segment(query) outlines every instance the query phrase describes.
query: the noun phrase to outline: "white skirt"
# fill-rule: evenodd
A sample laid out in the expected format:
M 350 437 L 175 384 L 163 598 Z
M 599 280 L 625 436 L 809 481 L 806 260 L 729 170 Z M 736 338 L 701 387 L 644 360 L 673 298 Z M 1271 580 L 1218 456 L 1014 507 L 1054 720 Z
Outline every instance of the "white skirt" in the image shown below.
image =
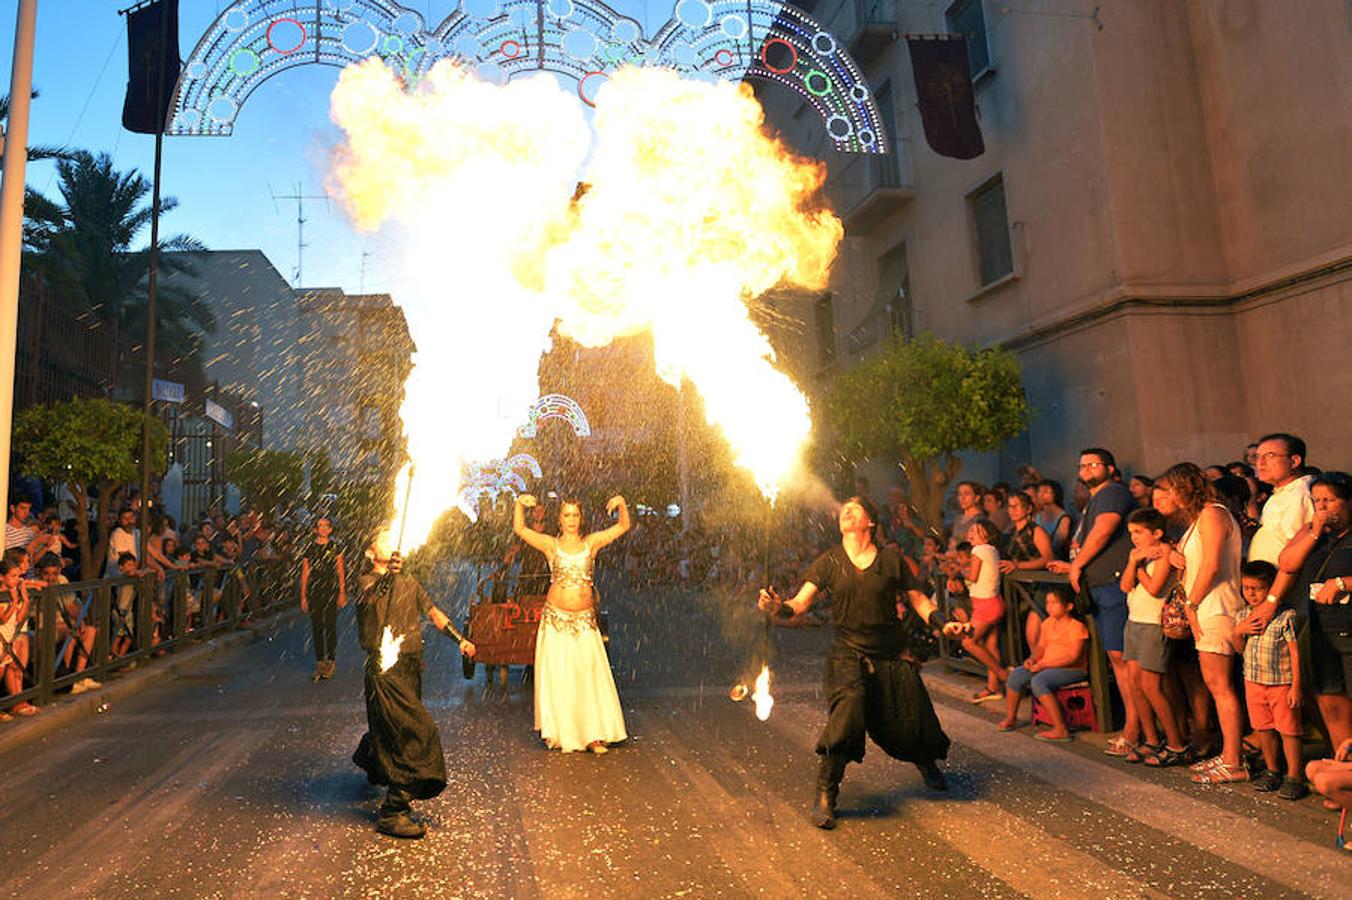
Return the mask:
M 534 727 L 549 748 L 568 752 L 585 750 L 592 742 L 616 743 L 627 738 L 618 694 L 593 609 L 570 613 L 545 603 L 537 635 L 534 682 Z

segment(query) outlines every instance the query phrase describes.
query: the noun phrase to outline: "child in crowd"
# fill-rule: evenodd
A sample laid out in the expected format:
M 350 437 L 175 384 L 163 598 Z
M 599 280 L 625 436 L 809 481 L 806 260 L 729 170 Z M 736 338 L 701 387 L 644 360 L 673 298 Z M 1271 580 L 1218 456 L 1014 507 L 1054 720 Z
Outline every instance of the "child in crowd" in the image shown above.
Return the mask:
M 5 693 L 11 696 L 23 690 L 23 680 L 29 657 L 29 639 L 25 631 L 30 611 L 30 603 L 21 568 L 11 558 L 0 559 L 0 669 Z M 10 721 L 13 715 L 30 716 L 38 713 L 38 708 L 23 700 L 11 707 L 8 712 L 0 711 L 0 721 Z
M 111 656 L 123 656 L 132 649 L 134 632 L 135 600 L 137 585 L 132 582 L 116 587 L 116 600 L 113 612 L 113 638 L 111 648 Z M 132 578 L 143 576 L 149 572 L 140 569 L 135 555 L 130 552 L 122 552 L 117 559 L 118 576 Z
M 1047 614 L 1039 633 L 1039 643 L 1025 663 L 1009 672 L 1006 687 L 1006 716 L 997 726 L 998 731 L 1010 731 L 1017 727 L 1017 714 L 1023 695 L 1031 689 L 1036 702 L 1041 703 L 1052 722 L 1052 729 L 1034 734 L 1035 739 L 1052 742 L 1068 742 L 1072 740 L 1063 712 L 1055 696 L 1056 689 L 1087 679 L 1087 650 L 1089 635 L 1084 623 L 1073 617 L 1066 597 L 1059 590 L 1049 590 L 1045 598 Z
M 1123 656 L 1128 672 L 1128 687 L 1133 693 L 1145 743 L 1130 749 L 1124 759 L 1128 762 L 1163 767 L 1179 765 L 1186 761 L 1186 749 L 1181 722 L 1164 689 L 1164 677 L 1168 670 L 1168 648 L 1161 624 L 1164 602 L 1172 572 L 1164 536 L 1167 525 L 1164 515 L 1150 507 L 1133 510 L 1127 517 L 1127 527 L 1132 545 L 1120 582 L 1120 589 L 1127 594 L 1128 620 L 1125 627 Z M 1161 741 L 1156 725 L 1156 718 L 1166 737 Z
M 1237 624 L 1230 638 L 1236 651 L 1242 653 L 1246 703 L 1251 725 L 1258 733 L 1266 769 L 1252 781 L 1254 789 L 1265 792 L 1277 791 L 1281 799 L 1298 800 L 1310 793 L 1303 777 L 1300 661 L 1293 621 L 1295 613 L 1291 608 L 1281 609 L 1264 628 L 1250 613 L 1263 604 L 1276 577 L 1276 568 L 1266 561 L 1252 560 L 1241 567 L 1241 590 L 1248 607 L 1236 615 Z M 1285 778 L 1281 773 L 1282 755 L 1285 759 Z
M 1004 619 L 1005 605 L 1000 592 L 999 552 L 994 545 L 1000 536 L 998 529 L 988 521 L 978 520 L 968 528 L 968 539 L 972 546 L 969 560 L 962 574 L 970 597 L 973 634 L 963 639 L 962 647 L 987 668 L 987 683 L 985 688 L 975 693 L 971 701 L 977 703 L 1000 699 L 1002 695 L 1000 687 L 1009 674 L 1002 664 L 999 645 L 999 628 Z

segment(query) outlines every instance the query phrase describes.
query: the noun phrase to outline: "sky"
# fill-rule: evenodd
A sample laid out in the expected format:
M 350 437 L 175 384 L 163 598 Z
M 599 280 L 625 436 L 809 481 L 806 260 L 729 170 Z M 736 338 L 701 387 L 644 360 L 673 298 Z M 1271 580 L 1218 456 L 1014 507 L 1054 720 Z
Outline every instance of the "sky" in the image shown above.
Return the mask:
M 294 287 L 338 286 L 351 293 L 388 291 L 396 278 L 385 270 L 386 260 L 395 260 L 382 234 L 362 235 L 350 227 L 338 202 L 305 201 L 304 286 L 293 281 L 297 260 L 297 201 L 274 199 L 274 195 L 322 195 L 326 160 L 339 135 L 328 116 L 328 100 L 340 70 L 316 65 L 295 68 L 266 81 L 243 105 L 231 137 L 171 137 L 164 140 L 163 191 L 181 204 L 161 221 L 162 234 L 191 234 L 211 249 L 261 249 Z M 33 83 L 40 93 L 32 108 L 29 145 L 53 145 L 110 153 L 118 170 L 138 169 L 149 179 L 153 166 L 153 136 L 125 132 L 120 121 L 127 71 L 126 27 L 117 11 L 132 0 L 39 0 Z M 185 60 L 212 21 L 231 6 L 230 0 L 180 0 L 180 54 Z M 645 24 L 649 37 L 671 16 L 673 6 L 664 0 L 610 0 L 611 7 Z M 3 91 L 7 93 L 13 48 L 16 2 L 0 6 L 0 51 L 3 55 Z M 29 164 L 27 185 L 52 197 L 58 197 L 55 165 L 39 162 Z M 430 22 L 439 22 L 456 8 L 459 0 L 403 0 Z

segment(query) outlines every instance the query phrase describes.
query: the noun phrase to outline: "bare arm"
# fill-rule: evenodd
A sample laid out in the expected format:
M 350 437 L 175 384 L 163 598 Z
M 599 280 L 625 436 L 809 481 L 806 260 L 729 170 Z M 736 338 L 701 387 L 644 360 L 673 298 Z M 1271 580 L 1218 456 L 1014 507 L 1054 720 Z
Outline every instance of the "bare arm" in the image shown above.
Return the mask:
M 926 626 L 930 625 L 930 618 L 938 609 L 938 605 L 920 590 L 912 589 L 905 592 L 905 599 L 908 604 Z M 952 637 L 961 634 L 967 630 L 968 626 L 963 623 L 955 622 L 948 622 L 943 625 L 942 630 L 945 635 Z
M 1042 654 L 1038 659 L 1038 664 L 1041 669 L 1066 667 L 1082 658 L 1084 640 L 1082 639 L 1073 644 L 1077 649 L 1073 650 L 1067 649 L 1058 654 L 1049 656 L 1046 652 L 1046 648 L 1042 646 Z
M 450 618 L 434 605 L 428 611 L 429 618 L 438 631 L 451 635 L 454 640 L 459 633 L 452 628 L 450 632 L 447 627 L 451 625 Z M 459 648 L 463 655 L 473 658 L 476 652 L 475 644 L 462 637 L 458 641 Z
M 601 531 L 588 535 L 586 541 L 590 549 L 594 552 L 612 543 L 630 530 L 631 520 L 627 504 L 623 497 L 618 495 L 610 499 L 607 505 L 607 511 L 618 509 L 618 521 L 613 525 Z
M 789 609 L 794 616 L 800 616 L 808 610 L 818 594 L 819 589 L 817 585 L 809 581 L 804 583 L 796 595 L 791 600 L 781 600 L 772 588 L 762 589 L 759 595 L 758 606 L 763 612 L 775 613 L 781 605 Z
M 528 494 L 517 496 L 513 511 L 513 531 L 516 536 L 529 546 L 550 557 L 553 553 L 556 543 L 553 537 L 530 529 L 525 522 L 524 509 L 528 506 L 534 506 L 536 502 L 534 497 Z

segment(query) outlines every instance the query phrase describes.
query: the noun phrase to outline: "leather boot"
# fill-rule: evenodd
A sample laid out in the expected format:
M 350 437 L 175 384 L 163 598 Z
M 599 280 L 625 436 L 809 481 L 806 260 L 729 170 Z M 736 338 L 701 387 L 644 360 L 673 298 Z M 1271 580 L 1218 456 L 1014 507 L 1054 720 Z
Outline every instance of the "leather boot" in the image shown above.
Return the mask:
M 386 798 L 381 807 L 376 829 L 380 833 L 399 838 L 420 839 L 426 834 L 426 828 L 424 824 L 413 819 L 410 815 L 410 796 L 403 790 L 391 785 L 387 790 Z
M 936 791 L 944 791 L 947 787 L 946 777 L 939 768 L 936 760 L 925 763 L 915 763 L 922 776 L 924 783 L 929 789 Z
M 816 827 L 827 830 L 833 829 L 836 824 L 836 801 L 847 760 L 843 757 L 822 754 L 819 761 L 816 796 L 812 808 L 812 821 Z

